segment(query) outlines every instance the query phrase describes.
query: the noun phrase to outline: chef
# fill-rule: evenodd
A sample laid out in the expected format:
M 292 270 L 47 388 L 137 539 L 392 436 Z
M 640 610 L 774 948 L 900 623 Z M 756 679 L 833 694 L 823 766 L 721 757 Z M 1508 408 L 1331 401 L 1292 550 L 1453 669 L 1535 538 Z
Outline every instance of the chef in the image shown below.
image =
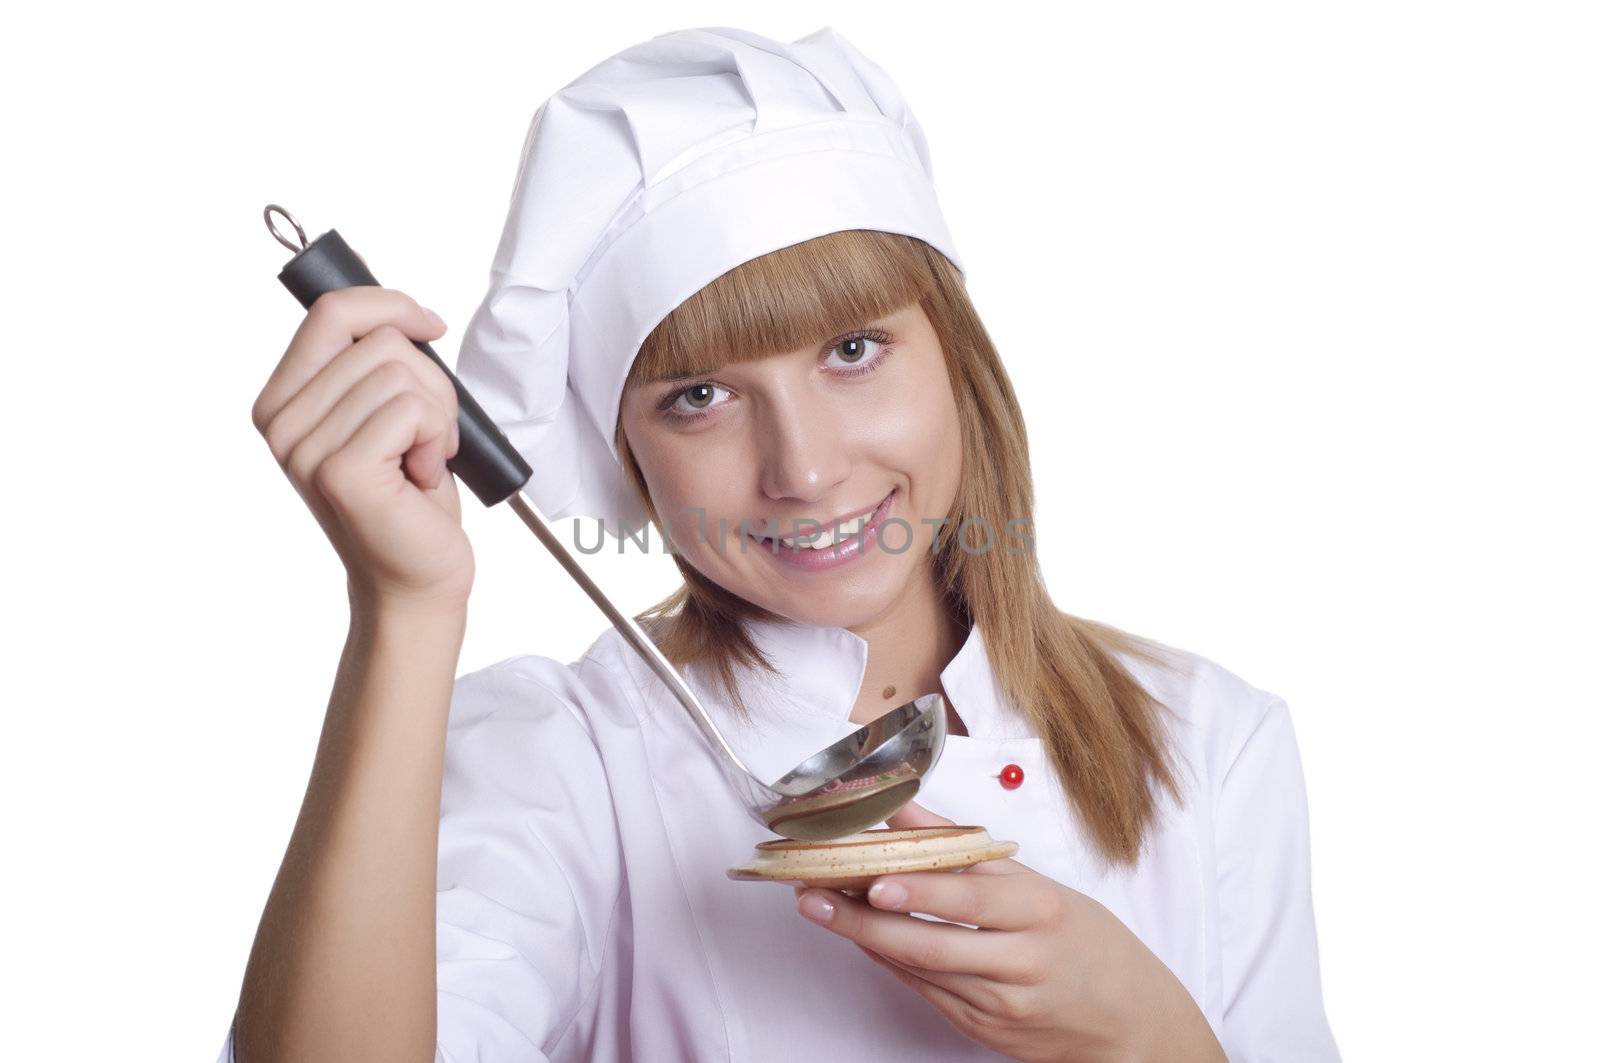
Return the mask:
M 747 764 L 768 781 L 880 714 L 930 690 L 945 696 L 951 733 L 935 770 L 889 826 L 979 824 L 1020 851 L 962 872 L 884 875 L 866 896 L 730 879 L 768 833 L 748 816 L 693 722 L 615 630 L 605 629 L 576 662 L 520 654 L 452 680 L 436 750 L 383 701 L 427 697 L 421 657 L 453 670 L 453 652 L 380 653 L 387 633 L 449 627 L 423 614 L 461 582 L 454 540 L 408 570 L 430 592 L 398 596 L 395 558 L 352 572 L 352 604 L 399 601 L 361 644 L 381 662 L 336 691 L 304 812 L 264 918 L 222 1060 L 381 1057 L 433 1039 L 436 1060 L 834 1060 L 1124 1059 L 1337 1060 L 1322 1004 L 1311 899 L 1305 789 L 1286 703 L 1209 660 L 1060 612 L 1045 594 L 1032 550 L 1031 478 L 1019 405 L 964 289 L 961 260 L 939 211 L 925 136 L 891 79 L 832 28 L 786 43 L 721 26 L 662 34 L 596 65 L 538 108 L 527 135 L 489 290 L 462 339 L 457 375 L 536 470 L 527 490 L 547 516 L 593 518 L 621 542 L 647 526 L 669 537 L 685 587 L 641 618 Z M 408 475 L 406 503 L 460 515 L 437 445 L 454 448 L 426 401 L 384 405 L 354 384 L 334 403 L 333 368 L 392 348 L 326 340 L 437 328 L 401 293 L 368 288 L 315 306 L 257 405 L 257 421 L 289 471 L 330 496 L 318 513 L 347 563 L 395 544 L 363 546 L 353 470 L 365 455 Z M 305 453 L 359 394 L 375 409 L 316 476 Z M 424 859 L 432 888 L 432 955 L 419 958 L 416 883 Z M 437 797 L 437 836 L 406 826 Z

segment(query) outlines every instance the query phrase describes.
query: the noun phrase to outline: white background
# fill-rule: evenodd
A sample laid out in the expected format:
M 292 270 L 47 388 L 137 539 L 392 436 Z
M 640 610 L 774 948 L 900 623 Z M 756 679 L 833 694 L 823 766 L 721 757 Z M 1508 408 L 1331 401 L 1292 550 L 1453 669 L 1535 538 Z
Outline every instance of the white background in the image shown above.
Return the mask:
M 977 303 L 1021 393 L 1035 451 L 1040 549 L 1057 604 L 1207 655 L 1291 704 L 1308 780 L 1327 1011 L 1348 1060 L 1573 1058 L 1589 1032 L 1595 939 L 1593 849 L 1597 560 L 1595 370 L 1600 311 L 1600 38 L 1588 4 L 1343 2 L 1335 4 L 473 4 L 75 5 L 9 16 L 5 88 L 5 571 L 6 1057 L 209 1061 L 222 1043 L 257 920 L 300 803 L 346 622 L 343 569 L 249 422 L 249 408 L 302 314 L 274 277 L 288 255 L 264 230 L 262 206 L 282 202 L 316 235 L 336 226 L 381 278 L 443 313 L 447 361 L 484 288 L 528 118 L 549 94 L 622 47 L 677 28 L 730 24 L 789 40 L 831 24 L 894 76 L 928 133 L 942 201 Z M 463 490 L 479 574 L 461 672 L 527 651 L 572 660 L 605 622 L 507 509 L 484 510 Z M 671 561 L 632 552 L 588 567 L 630 613 L 673 589 Z

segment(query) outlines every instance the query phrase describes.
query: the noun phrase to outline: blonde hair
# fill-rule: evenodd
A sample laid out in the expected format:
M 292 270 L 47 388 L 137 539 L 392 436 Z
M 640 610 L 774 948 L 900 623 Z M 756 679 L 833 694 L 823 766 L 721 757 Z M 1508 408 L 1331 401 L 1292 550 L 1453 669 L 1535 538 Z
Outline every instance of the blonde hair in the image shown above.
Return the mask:
M 941 252 L 915 237 L 872 230 L 849 230 L 829 234 L 762 255 L 723 274 L 679 305 L 646 337 L 625 386 L 667 374 L 705 374 L 724 364 L 786 352 L 919 301 L 941 342 L 957 406 L 962 444 L 962 475 L 946 528 L 959 529 L 975 517 L 994 530 L 1020 518 L 1031 537 L 1034 497 L 1023 415 L 999 356 L 967 294 L 963 275 Z M 1181 801 L 1161 704 L 1115 656 L 1119 652 L 1158 666 L 1172 663 L 1165 647 L 1104 624 L 1063 613 L 1051 603 L 1033 550 L 962 549 L 952 534 L 939 536 L 931 556 L 937 584 L 958 620 L 979 624 L 998 685 L 1041 735 L 1060 782 L 1101 854 L 1110 864 L 1134 865 L 1157 810 L 1160 788 Z M 772 669 L 742 625 L 745 618 L 784 619 L 723 589 L 673 552 L 685 584 L 637 617 L 674 664 L 706 660 L 739 713 L 748 713 L 737 688 L 735 665 Z M 615 437 L 625 471 L 658 531 L 662 525 L 620 424 Z

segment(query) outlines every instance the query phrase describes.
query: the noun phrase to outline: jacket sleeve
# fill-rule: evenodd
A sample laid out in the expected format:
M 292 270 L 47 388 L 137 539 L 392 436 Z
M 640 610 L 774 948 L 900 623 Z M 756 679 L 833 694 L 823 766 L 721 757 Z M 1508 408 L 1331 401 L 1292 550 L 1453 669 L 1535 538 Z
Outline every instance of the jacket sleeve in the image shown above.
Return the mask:
M 438 1058 L 442 1062 L 553 1059 L 569 1034 L 583 1041 L 584 1007 L 596 984 L 621 889 L 622 866 L 616 819 L 604 764 L 585 720 L 567 695 L 577 696 L 565 667 L 543 658 L 526 657 L 504 662 L 457 679 L 447 738 L 441 807 L 437 907 Z
M 587 725 L 550 670 L 563 667 L 544 658 L 514 658 L 456 678 L 446 739 L 440 820 L 436 912 L 438 1014 L 436 1063 L 497 1063 L 502 1060 L 543 1061 L 582 1053 L 584 1006 L 596 984 L 621 886 L 621 865 L 614 812 L 603 764 Z M 217 1063 L 234 1063 L 231 1029 Z
M 1231 1063 L 1278 1061 L 1318 1063 L 1340 1059 L 1324 1010 L 1310 884 L 1308 808 L 1301 762 L 1286 703 L 1275 695 L 1267 695 L 1265 708 L 1222 777 L 1218 794 L 1217 841 L 1221 973 L 1223 981 L 1222 1021 L 1216 1032 Z

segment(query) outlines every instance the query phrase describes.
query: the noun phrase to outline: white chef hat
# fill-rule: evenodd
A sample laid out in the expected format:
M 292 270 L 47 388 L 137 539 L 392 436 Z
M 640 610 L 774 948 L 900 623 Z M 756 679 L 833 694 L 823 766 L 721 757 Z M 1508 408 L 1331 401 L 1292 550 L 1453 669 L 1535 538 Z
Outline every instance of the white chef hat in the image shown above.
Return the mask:
M 624 382 L 644 339 L 673 309 L 726 271 L 761 255 L 835 231 L 868 228 L 919 237 L 962 268 L 936 200 L 928 148 L 920 126 L 888 75 L 829 26 L 787 44 L 735 27 L 680 29 L 634 45 L 588 70 L 540 106 L 531 121 L 487 292 L 461 339 L 456 375 L 534 469 L 526 491 L 546 517 L 591 516 L 619 537 L 648 519 L 627 481 L 613 441 Z

